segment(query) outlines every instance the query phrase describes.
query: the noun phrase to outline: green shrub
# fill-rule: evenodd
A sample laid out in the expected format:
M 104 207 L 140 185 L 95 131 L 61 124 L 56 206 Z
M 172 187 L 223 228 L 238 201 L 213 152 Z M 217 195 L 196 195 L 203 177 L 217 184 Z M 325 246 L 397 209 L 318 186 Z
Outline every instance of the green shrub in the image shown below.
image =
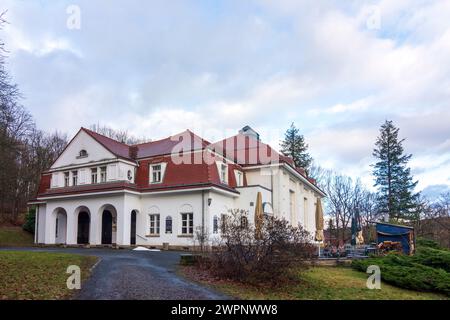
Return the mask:
M 417 249 L 417 251 L 415 255 L 411 257 L 412 261 L 417 263 L 435 268 L 440 268 L 446 271 L 446 272 L 450 272 L 450 251 L 434 249 L 429 247 L 422 247 Z
M 22 227 L 22 229 L 33 234 L 34 234 L 35 230 L 35 220 L 36 210 L 33 206 L 32 208 L 30 208 L 25 218 L 25 222 Z
M 443 293 L 450 296 L 450 274 L 441 268 L 436 268 L 418 263 L 414 261 L 414 257 L 390 254 L 383 257 L 376 257 L 360 260 L 356 260 L 352 262 L 352 267 L 360 271 L 366 272 L 368 266 L 373 265 L 379 265 L 381 272 L 381 278 L 385 281 L 399 287 L 421 291 L 431 291 Z
M 437 242 L 433 240 L 422 238 L 417 238 L 416 243 L 416 247 L 419 248 L 425 247 L 430 248 L 439 249 L 443 250 Z

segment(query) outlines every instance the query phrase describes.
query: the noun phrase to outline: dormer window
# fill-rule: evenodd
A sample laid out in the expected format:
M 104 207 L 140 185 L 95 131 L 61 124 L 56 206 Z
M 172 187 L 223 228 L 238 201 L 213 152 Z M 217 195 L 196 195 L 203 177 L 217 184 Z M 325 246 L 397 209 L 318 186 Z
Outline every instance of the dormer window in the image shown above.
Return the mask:
M 221 168 L 220 174 L 221 182 L 223 183 L 227 183 L 227 168 L 228 168 L 226 164 L 221 164 L 220 168 Z
M 154 164 L 150 165 L 150 183 L 162 183 L 164 175 L 165 167 L 166 164 L 164 163 L 157 163 L 159 164 Z
M 235 174 L 236 180 L 236 184 L 238 187 L 243 186 L 243 173 L 240 171 L 236 170 L 235 172 L 236 176 Z
M 79 156 L 78 154 L 77 158 L 84 158 L 88 156 L 88 154 L 86 150 L 83 149 L 79 151 Z

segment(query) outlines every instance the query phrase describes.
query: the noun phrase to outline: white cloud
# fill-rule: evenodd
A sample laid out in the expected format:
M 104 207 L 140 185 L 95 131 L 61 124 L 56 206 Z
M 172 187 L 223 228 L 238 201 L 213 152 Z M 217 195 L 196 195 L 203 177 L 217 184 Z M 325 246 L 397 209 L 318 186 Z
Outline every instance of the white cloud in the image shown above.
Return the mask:
M 165 3 L 140 1 L 113 4 L 109 1 L 79 1 L 82 17 L 81 31 L 71 31 L 66 28 L 66 8 L 70 1 L 62 1 L 55 4 L 7 0 L 5 4 L 9 9 L 10 24 L 1 35 L 11 52 L 9 61 L 12 71 L 26 97 L 25 103 L 43 128 L 75 131 L 80 126 L 99 122 L 155 139 L 190 128 L 211 138 L 233 133 L 246 124 L 258 128 L 275 145 L 282 136 L 282 132 L 293 122 L 300 127 L 310 145 L 312 154 L 322 165 L 362 177 L 365 183 L 371 184 L 370 169 L 371 153 L 379 125 L 386 119 L 393 119 L 400 127 L 406 150 L 414 153 L 413 167 L 423 187 L 438 183 L 450 183 L 445 174 L 450 130 L 446 119 L 450 118 L 450 23 L 450 1 L 387 1 L 315 2 L 294 0 L 223 4 L 219 10 L 198 1 Z M 380 29 L 367 28 L 368 10 L 374 7 L 380 9 Z

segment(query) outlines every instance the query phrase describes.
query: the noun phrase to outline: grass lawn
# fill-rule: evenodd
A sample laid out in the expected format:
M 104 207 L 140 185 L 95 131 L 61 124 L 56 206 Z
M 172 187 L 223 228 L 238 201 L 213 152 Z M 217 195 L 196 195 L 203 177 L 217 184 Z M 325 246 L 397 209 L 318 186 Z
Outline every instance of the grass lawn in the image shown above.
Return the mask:
M 0 226 L 0 247 L 11 246 L 33 246 L 33 235 L 30 233 L 25 231 L 20 227 L 10 227 Z
M 96 257 L 59 253 L 37 252 L 5 251 L 0 251 L 0 300 L 5 299 L 62 299 L 69 298 L 76 290 L 68 290 L 66 284 L 67 279 L 70 275 L 66 273 L 68 265 L 78 265 L 81 269 L 81 275 L 82 281 L 89 276 L 90 268 L 98 261 Z
M 371 290 L 366 288 L 366 282 L 369 275 L 362 272 L 356 271 L 348 267 L 313 267 L 303 273 L 298 275 L 298 283 L 291 285 L 282 285 L 276 288 L 258 287 L 253 287 L 234 282 L 228 281 L 205 280 L 206 278 L 199 276 L 191 269 L 195 267 L 186 267 L 182 272 L 188 277 L 194 280 L 209 285 L 222 292 L 240 299 L 262 299 L 266 300 L 275 299 L 283 299 L 290 300 L 294 299 L 305 300 L 369 300 L 395 300 L 448 299 L 444 296 L 439 294 L 418 292 L 395 287 L 382 282 L 380 290 Z

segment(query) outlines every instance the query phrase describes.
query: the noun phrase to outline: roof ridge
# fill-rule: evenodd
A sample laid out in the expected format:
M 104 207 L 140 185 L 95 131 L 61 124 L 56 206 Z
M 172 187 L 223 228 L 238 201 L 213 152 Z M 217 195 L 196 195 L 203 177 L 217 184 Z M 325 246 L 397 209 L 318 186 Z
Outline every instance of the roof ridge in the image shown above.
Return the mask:
M 116 143 L 118 143 L 128 147 L 132 146 L 130 145 L 112 138 L 105 135 L 89 129 L 82 127 L 81 128 L 81 129 L 87 132 L 92 134 L 101 136 L 110 140 Z

